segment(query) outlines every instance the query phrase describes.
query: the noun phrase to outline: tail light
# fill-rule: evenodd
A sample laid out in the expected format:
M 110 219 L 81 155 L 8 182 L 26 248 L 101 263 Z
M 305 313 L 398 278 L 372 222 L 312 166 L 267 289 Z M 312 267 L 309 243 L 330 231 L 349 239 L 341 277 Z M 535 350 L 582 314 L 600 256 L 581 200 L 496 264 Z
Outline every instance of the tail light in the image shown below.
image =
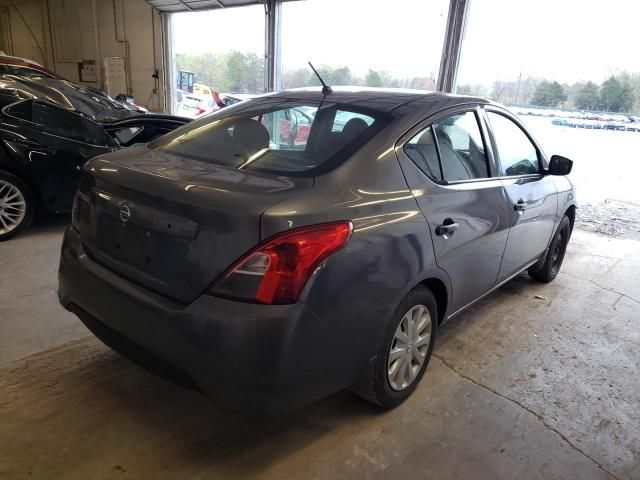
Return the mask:
M 209 290 L 210 294 L 266 304 L 288 304 L 296 302 L 307 281 L 318 265 L 328 257 L 346 246 L 351 236 L 352 224 L 348 221 L 339 221 L 294 229 L 275 235 L 244 255 L 216 280 Z
M 200 116 L 202 114 L 207 110 L 203 108 L 199 107 L 196 107 L 196 116 Z

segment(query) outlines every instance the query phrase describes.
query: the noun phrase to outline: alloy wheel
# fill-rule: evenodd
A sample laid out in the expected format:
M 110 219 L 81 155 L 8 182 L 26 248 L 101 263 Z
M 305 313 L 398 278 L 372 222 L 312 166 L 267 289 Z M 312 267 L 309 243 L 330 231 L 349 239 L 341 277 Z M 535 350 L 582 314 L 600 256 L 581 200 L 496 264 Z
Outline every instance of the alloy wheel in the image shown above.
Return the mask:
M 396 391 L 404 390 L 412 384 L 420 372 L 425 361 L 431 341 L 432 323 L 430 312 L 426 306 L 419 304 L 411 308 L 402 318 L 397 327 L 388 353 L 387 370 L 388 381 L 392 389 Z
M 25 218 L 27 209 L 26 201 L 24 196 L 20 189 L 8 181 L 0 179 L 0 235 L 7 234 L 19 226 Z

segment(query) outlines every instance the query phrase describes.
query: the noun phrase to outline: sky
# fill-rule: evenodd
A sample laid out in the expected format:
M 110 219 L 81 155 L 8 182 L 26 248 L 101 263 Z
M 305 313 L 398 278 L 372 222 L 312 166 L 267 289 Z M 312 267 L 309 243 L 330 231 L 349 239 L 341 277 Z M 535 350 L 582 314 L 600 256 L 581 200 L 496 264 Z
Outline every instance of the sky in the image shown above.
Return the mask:
M 639 37 L 640 0 L 471 0 L 471 4 L 458 77 L 459 83 L 491 84 L 496 80 L 516 80 L 518 75 L 540 77 L 567 83 L 589 80 L 601 82 L 611 74 L 626 70 L 640 73 Z M 302 0 L 284 4 L 282 24 L 282 61 L 284 69 L 303 68 L 310 59 L 315 65 L 348 66 L 356 75 L 364 75 L 369 68 L 389 71 L 396 79 L 436 74 L 439 66 L 449 0 Z M 264 51 L 264 8 L 260 5 L 207 12 L 174 14 L 173 24 L 176 53 L 222 52 L 231 50 L 250 51 L 262 55 Z

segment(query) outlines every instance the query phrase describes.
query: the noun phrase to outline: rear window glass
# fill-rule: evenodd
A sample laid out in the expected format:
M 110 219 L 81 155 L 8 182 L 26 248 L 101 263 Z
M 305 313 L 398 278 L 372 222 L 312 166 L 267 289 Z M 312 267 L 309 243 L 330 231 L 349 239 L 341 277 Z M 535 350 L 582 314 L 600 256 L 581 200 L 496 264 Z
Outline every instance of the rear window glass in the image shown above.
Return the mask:
M 302 103 L 272 98 L 256 102 L 248 101 L 222 110 L 178 129 L 151 143 L 149 147 L 177 155 L 236 168 L 257 170 L 277 174 L 300 176 L 312 176 L 327 170 L 354 153 L 386 125 L 390 118 L 389 114 L 326 102 L 316 104 L 312 102 Z

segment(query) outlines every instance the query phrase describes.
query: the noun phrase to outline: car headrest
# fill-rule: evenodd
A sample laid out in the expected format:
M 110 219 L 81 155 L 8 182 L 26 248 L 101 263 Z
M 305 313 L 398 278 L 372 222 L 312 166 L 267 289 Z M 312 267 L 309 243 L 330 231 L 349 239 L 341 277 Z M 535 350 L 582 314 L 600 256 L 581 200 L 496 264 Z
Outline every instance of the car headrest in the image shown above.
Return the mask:
M 342 131 L 342 135 L 349 138 L 353 138 L 366 129 L 368 126 L 367 122 L 360 118 L 352 118 L 345 124 Z
M 233 137 L 234 143 L 237 143 L 250 150 L 259 150 L 263 148 L 268 148 L 269 144 L 269 134 L 266 128 L 262 124 L 255 120 L 251 119 L 242 119 L 235 124 L 233 132 Z

